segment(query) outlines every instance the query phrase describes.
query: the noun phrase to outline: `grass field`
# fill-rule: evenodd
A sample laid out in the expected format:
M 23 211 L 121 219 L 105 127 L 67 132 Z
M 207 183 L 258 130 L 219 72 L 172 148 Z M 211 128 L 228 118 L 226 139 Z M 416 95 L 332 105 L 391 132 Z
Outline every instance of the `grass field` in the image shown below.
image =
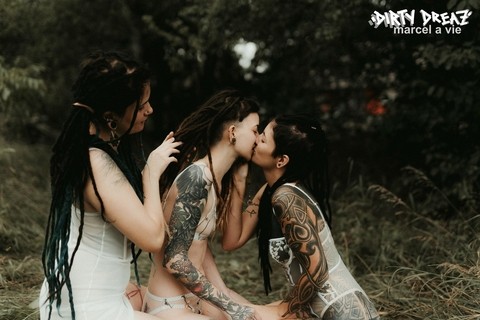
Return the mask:
M 370 184 L 361 176 L 352 179 L 347 183 L 335 183 L 331 201 L 334 211 L 334 234 L 337 246 L 350 270 L 375 303 L 384 319 L 480 319 L 480 251 L 478 199 L 465 200 L 461 209 L 455 207 L 439 186 L 435 185 L 421 172 L 413 168 L 406 168 L 403 175 L 405 189 L 402 198 L 382 186 Z M 0 141 L 0 319 L 38 319 L 38 313 L 34 305 L 42 279 L 42 271 L 40 259 L 45 224 L 49 203 L 48 161 L 49 148 L 41 145 L 22 145 Z M 273 278 L 273 293 L 266 297 L 263 292 L 263 287 L 258 268 L 256 244 L 253 239 L 243 248 L 234 252 L 223 252 L 216 241 L 212 242 L 218 264 L 225 281 L 229 286 L 255 303 L 264 303 L 281 298 L 287 289 L 280 270 L 275 268 Z M 146 255 L 142 255 L 140 266 L 142 278 L 145 281 L 149 263 Z M 442 218 L 438 213 L 439 208 L 453 213 L 449 219 Z

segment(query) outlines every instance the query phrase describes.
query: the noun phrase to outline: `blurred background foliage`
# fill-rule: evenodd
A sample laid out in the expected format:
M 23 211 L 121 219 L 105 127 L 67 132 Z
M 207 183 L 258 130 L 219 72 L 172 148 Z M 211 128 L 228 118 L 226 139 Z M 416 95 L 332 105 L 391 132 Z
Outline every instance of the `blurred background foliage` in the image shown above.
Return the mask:
M 0 253 L 16 258 L 27 269 L 32 269 L 24 255 L 39 253 L 43 228 L 24 229 L 20 225 L 42 225 L 42 221 L 22 224 L 19 218 L 44 220 L 48 206 L 48 155 L 44 146 L 52 144 L 71 106 L 70 87 L 77 73 L 80 60 L 87 52 L 97 49 L 116 49 L 128 52 L 148 65 L 153 74 L 151 103 L 156 110 L 146 129 L 144 142 L 147 150 L 160 143 L 166 133 L 216 90 L 232 86 L 256 97 L 261 102 L 263 119 L 280 112 L 314 112 L 321 118 L 330 140 L 333 206 L 335 214 L 334 229 L 337 243 L 347 263 L 381 309 L 385 318 L 410 319 L 478 319 L 480 259 L 479 243 L 480 179 L 480 0 L 236 0 L 141 1 L 137 0 L 82 1 L 78 0 L 0 0 L 0 202 Z M 468 9 L 474 11 L 459 34 L 394 35 L 392 29 L 381 26 L 376 29 L 368 24 L 372 12 L 398 11 L 402 9 L 447 12 Z M 0 276 L 0 283 L 7 289 L 20 283 L 31 290 L 32 282 L 22 283 L 10 270 L 20 270 L 12 260 L 0 256 L 0 266 L 6 265 Z M 11 305 L 10 298 L 19 294 L 0 290 L 0 305 Z M 218 264 L 227 263 L 224 272 L 229 273 L 234 257 L 229 255 Z M 14 302 L 23 315 L 25 302 Z M 26 294 L 27 305 L 36 292 Z M 34 282 L 41 283 L 40 271 Z M 37 256 L 34 268 L 40 268 Z
M 478 160 L 480 52 L 478 14 L 479 0 L 422 1 L 404 0 L 393 1 L 373 0 L 334 1 L 304 0 L 299 1 L 243 0 L 233 2 L 224 0 L 158 1 L 117 0 L 88 2 L 77 0 L 0 0 L 0 69 L 2 134 L 8 137 L 25 138 L 32 142 L 51 139 L 67 114 L 70 104 L 70 86 L 78 70 L 78 64 L 83 54 L 95 49 L 120 49 L 131 53 L 150 67 L 154 75 L 152 103 L 155 107 L 155 114 L 147 129 L 147 140 L 156 145 L 164 133 L 172 129 L 209 95 L 221 88 L 234 87 L 256 96 L 262 104 L 264 117 L 280 112 L 316 112 L 322 117 L 331 140 L 334 160 L 351 158 L 357 161 L 360 170 L 380 179 L 392 179 L 406 163 L 425 169 L 442 184 L 453 184 L 451 175 L 474 157 Z M 405 8 L 441 12 L 469 9 L 474 11 L 460 34 L 394 35 L 390 28 L 373 28 L 367 23 L 373 12 L 397 11 Z M 479 176 L 478 171 L 471 172 L 473 182 Z M 342 160 L 342 171 L 347 168 L 346 160 Z

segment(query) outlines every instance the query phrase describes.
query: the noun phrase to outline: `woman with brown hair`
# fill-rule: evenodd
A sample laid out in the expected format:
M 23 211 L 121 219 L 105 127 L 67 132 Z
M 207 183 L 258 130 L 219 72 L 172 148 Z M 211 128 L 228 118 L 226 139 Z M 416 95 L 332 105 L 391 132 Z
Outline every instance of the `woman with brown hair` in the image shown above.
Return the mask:
M 174 136 L 184 143 L 180 151 L 178 164 L 170 167 L 162 177 L 165 216 L 169 224 L 170 237 L 167 245 L 154 255 L 144 310 L 148 313 L 171 319 L 220 319 L 227 315 L 232 319 L 255 319 L 254 309 L 241 303 L 248 302 L 227 288 L 223 282 L 217 269 L 207 241 L 213 234 L 217 226 L 222 224 L 234 198 L 233 181 L 237 163 L 251 158 L 257 135 L 257 128 L 259 123 L 258 104 L 253 100 L 245 97 L 233 90 L 224 90 L 214 95 L 181 123 Z

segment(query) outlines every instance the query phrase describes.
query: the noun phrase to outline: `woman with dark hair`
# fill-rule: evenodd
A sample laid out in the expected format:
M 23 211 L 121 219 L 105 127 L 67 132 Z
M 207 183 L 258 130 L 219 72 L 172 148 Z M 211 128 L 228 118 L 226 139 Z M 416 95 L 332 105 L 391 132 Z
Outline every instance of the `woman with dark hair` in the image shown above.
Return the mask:
M 242 246 L 251 236 L 256 228 L 258 238 L 259 254 L 266 293 L 270 290 L 270 270 L 269 255 L 282 266 L 291 289 L 286 297 L 273 305 L 255 307 L 264 320 L 271 319 L 378 319 L 378 314 L 364 291 L 355 280 L 346 267 L 337 251 L 330 231 L 331 219 L 331 210 L 329 205 L 327 153 L 326 137 L 319 122 L 313 116 L 299 115 L 286 115 L 277 117 L 269 123 L 257 140 L 252 162 L 262 168 L 267 184 L 261 188 L 242 215 L 239 209 L 232 211 L 228 216 L 223 239 L 223 247 L 228 251 Z M 244 178 L 247 170 L 243 169 Z
M 232 319 L 254 319 L 254 309 L 243 305 L 247 302 L 225 286 L 216 267 L 208 243 L 217 226 L 222 224 L 234 198 L 235 190 L 233 184 L 237 163 L 251 159 L 256 140 L 259 121 L 258 104 L 253 100 L 245 97 L 233 90 L 223 90 L 214 95 L 180 124 L 175 134 L 176 139 L 183 141 L 177 163 L 169 167 L 161 179 L 165 216 L 169 224 L 169 243 L 159 252 L 155 253 L 145 300 L 144 310 L 151 314 L 171 319 L 219 319 L 224 317 L 224 312 Z
M 54 146 L 50 169 L 52 198 L 42 258 L 45 278 L 40 295 L 40 319 L 153 319 L 149 315 L 134 310 L 127 296 L 133 288 L 129 285 L 131 260 L 136 261 L 135 247 L 151 252 L 159 250 L 164 242 L 166 226 L 162 211 L 159 186 L 159 178 L 168 165 L 176 160 L 173 156 L 180 144 L 169 134 L 163 143 L 149 155 L 142 173 L 137 167 L 138 159 L 132 154 L 134 143 L 141 143 L 139 134 L 153 110 L 149 102 L 150 92 L 149 74 L 143 67 L 121 52 L 98 52 L 88 55 L 81 65 L 81 70 L 73 88 L 73 107 Z

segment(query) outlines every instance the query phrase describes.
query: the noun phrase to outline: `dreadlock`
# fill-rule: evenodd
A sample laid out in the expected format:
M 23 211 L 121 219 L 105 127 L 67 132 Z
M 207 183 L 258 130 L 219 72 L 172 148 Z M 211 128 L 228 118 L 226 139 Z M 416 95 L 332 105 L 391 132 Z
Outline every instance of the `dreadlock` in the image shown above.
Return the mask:
M 266 188 L 261 198 L 259 208 L 259 219 L 257 227 L 259 258 L 264 280 L 264 288 L 267 295 L 271 291 L 270 278 L 271 267 L 269 261 L 268 249 L 269 245 L 269 239 L 282 236 L 280 225 L 272 213 L 272 196 L 277 188 L 287 182 L 298 182 L 305 187 L 316 200 L 327 223 L 331 228 L 331 210 L 329 202 L 329 186 L 327 152 L 327 140 L 319 122 L 314 115 L 298 114 L 300 115 L 282 115 L 273 119 L 273 136 L 275 143 L 275 149 L 272 154 L 273 157 L 284 155 L 289 155 L 289 162 L 283 175 L 271 186 Z
M 105 151 L 117 165 L 132 186 L 140 200 L 143 201 L 143 196 L 141 174 L 132 151 L 133 144 L 140 139 L 140 135 L 128 134 L 134 124 L 143 91 L 149 80 L 149 75 L 147 71 L 127 56 L 118 52 L 106 52 L 98 51 L 87 56 L 81 65 L 81 70 L 77 79 L 72 88 L 75 103 L 84 107 L 72 109 L 54 146 L 50 164 L 51 188 L 52 198 L 46 231 L 42 260 L 45 277 L 48 285 L 49 319 L 52 311 L 52 304 L 56 300 L 56 308 L 60 308 L 62 287 L 67 286 L 72 319 L 76 319 L 70 277 L 70 270 L 82 238 L 85 212 L 84 203 L 84 189 L 88 180 L 91 179 L 95 193 L 101 205 L 101 216 L 105 220 L 104 204 L 97 188 L 90 161 L 89 148 L 94 147 Z M 132 103 L 137 103 L 130 127 L 125 134 L 117 139 L 122 141 L 116 152 L 111 145 L 98 137 L 101 128 L 108 128 L 103 116 L 105 112 L 110 111 L 122 116 Z M 68 242 L 70 234 L 71 205 L 76 205 L 80 211 L 80 220 L 79 233 L 74 250 L 69 257 Z M 96 135 L 89 135 L 89 129 L 92 123 L 96 128 Z M 138 275 L 136 261 L 137 254 L 133 254 L 137 279 Z M 132 243 L 132 253 L 136 252 Z
M 170 187 L 178 173 L 193 162 L 207 156 L 213 177 L 213 181 L 218 201 L 217 208 L 219 215 L 217 223 L 221 226 L 225 218 L 225 213 L 229 208 L 231 191 L 234 186 L 233 181 L 233 171 L 231 168 L 223 177 L 221 183 L 222 184 L 221 193 L 215 176 L 210 149 L 214 144 L 221 140 L 224 129 L 230 122 L 242 122 L 249 114 L 259 112 L 259 105 L 255 100 L 245 97 L 235 90 L 224 90 L 215 94 L 202 105 L 181 123 L 175 133 L 175 140 L 184 142 L 180 148 L 180 152 L 177 156 L 178 162 L 170 164 L 160 179 L 161 189 L 164 193 Z

